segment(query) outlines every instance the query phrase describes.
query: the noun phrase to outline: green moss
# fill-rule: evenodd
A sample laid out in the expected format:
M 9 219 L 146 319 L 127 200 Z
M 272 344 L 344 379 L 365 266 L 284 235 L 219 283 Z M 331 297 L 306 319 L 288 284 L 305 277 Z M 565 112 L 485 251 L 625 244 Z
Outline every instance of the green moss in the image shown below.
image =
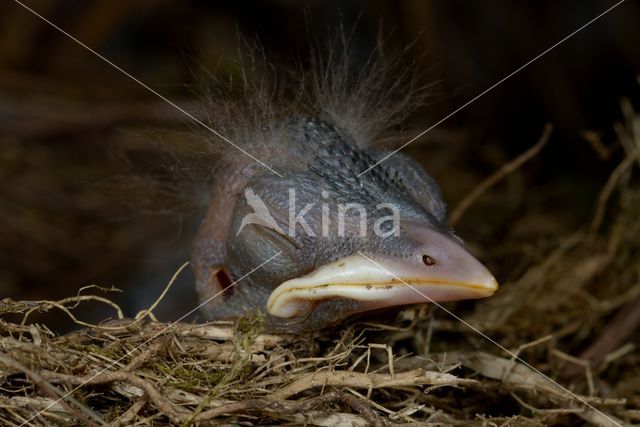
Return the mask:
M 192 391 L 200 390 L 204 388 L 207 389 L 215 388 L 227 374 L 226 370 L 218 370 L 204 371 L 187 366 L 180 365 L 174 366 L 170 366 L 165 363 L 159 363 L 153 366 L 153 370 L 162 374 L 169 379 L 167 385 Z
M 250 362 L 251 358 L 251 350 L 257 336 L 258 336 L 264 331 L 264 315 L 256 313 L 250 313 L 240 318 L 236 321 L 234 333 L 235 356 L 235 362 L 229 371 L 224 374 L 217 382 L 215 386 L 207 396 L 194 411 L 191 417 L 182 424 L 185 426 L 190 425 L 192 420 L 207 407 L 212 400 L 221 395 L 226 386 L 236 380 L 250 376 L 253 372 Z

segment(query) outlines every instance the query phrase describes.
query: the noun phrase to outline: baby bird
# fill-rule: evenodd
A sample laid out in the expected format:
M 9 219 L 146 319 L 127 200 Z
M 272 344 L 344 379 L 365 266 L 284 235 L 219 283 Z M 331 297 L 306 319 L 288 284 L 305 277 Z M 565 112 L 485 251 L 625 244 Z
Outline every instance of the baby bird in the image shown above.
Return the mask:
M 265 330 L 272 332 L 301 333 L 336 325 L 354 315 L 417 303 L 449 301 L 489 297 L 499 286 L 491 273 L 466 250 L 462 242 L 445 223 L 446 208 L 437 184 L 415 161 L 401 153 L 390 154 L 388 150 L 376 148 L 372 141 L 397 111 L 385 104 L 388 93 L 378 90 L 364 90 L 362 85 L 376 81 L 365 77 L 355 85 L 322 82 L 317 86 L 324 90 L 309 114 L 295 114 L 265 121 L 234 135 L 253 156 L 273 168 L 275 173 L 242 152 L 229 147 L 213 176 L 207 211 L 195 240 L 192 258 L 197 290 L 205 317 L 211 320 L 234 319 L 248 312 L 261 312 L 265 317 Z

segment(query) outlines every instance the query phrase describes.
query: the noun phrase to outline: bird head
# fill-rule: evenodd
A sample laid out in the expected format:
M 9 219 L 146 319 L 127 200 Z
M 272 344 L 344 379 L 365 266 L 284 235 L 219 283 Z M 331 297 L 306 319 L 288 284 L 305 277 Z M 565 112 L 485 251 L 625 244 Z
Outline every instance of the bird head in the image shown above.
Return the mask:
M 235 204 L 226 245 L 226 268 L 231 280 L 236 280 L 268 259 L 272 260 L 228 290 L 225 301 L 215 307 L 222 317 L 232 317 L 251 310 L 264 312 L 268 329 L 289 332 L 320 329 L 360 313 L 418 303 L 450 301 L 488 297 L 496 291 L 498 285 L 491 273 L 466 249 L 462 242 L 444 223 L 444 206 L 436 183 L 414 162 L 402 155 L 363 174 L 366 167 L 376 161 L 375 154 L 358 148 L 338 132 L 321 123 L 313 123 L 314 151 L 304 154 L 307 163 L 280 177 L 261 175 L 250 180 Z

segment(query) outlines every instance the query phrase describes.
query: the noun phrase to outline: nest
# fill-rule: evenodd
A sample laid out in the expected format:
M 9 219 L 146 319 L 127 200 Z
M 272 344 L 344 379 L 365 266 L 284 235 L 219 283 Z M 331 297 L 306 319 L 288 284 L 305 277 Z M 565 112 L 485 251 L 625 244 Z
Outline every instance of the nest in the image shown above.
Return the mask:
M 536 254 L 510 266 L 512 278 L 495 297 L 483 301 L 436 307 L 419 306 L 402 311 L 393 321 L 376 323 L 360 321 L 329 331 L 303 336 L 265 335 L 261 316 L 248 316 L 234 323 L 160 323 L 152 313 L 158 302 L 134 318 L 125 318 L 119 307 L 105 296 L 82 294 L 59 301 L 2 301 L 0 310 L 3 316 L 0 358 L 0 421 L 5 425 L 167 425 L 241 425 L 284 424 L 325 426 L 406 425 L 580 425 L 586 423 L 612 425 L 640 421 L 640 359 L 631 336 L 640 321 L 640 191 L 632 185 L 634 165 L 639 163 L 640 144 L 620 128 L 626 155 L 603 187 L 592 223 L 547 242 L 537 242 Z M 536 154 L 547 143 L 550 127 L 536 145 L 481 184 L 451 215 L 457 221 L 477 198 Z M 54 334 L 46 325 L 30 322 L 32 312 L 64 310 L 81 328 L 67 335 Z M 118 318 L 95 326 L 80 321 L 72 313 L 79 304 L 110 304 Z M 495 260 L 509 257 L 503 248 L 496 248 Z

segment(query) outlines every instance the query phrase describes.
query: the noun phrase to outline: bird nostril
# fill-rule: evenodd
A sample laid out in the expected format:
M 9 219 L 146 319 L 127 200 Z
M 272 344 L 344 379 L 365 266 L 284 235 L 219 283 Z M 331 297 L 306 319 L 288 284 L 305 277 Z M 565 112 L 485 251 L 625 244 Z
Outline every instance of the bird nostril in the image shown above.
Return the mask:
M 432 257 L 426 254 L 422 256 L 422 259 L 423 263 L 427 266 L 432 266 L 436 264 L 436 260 Z

